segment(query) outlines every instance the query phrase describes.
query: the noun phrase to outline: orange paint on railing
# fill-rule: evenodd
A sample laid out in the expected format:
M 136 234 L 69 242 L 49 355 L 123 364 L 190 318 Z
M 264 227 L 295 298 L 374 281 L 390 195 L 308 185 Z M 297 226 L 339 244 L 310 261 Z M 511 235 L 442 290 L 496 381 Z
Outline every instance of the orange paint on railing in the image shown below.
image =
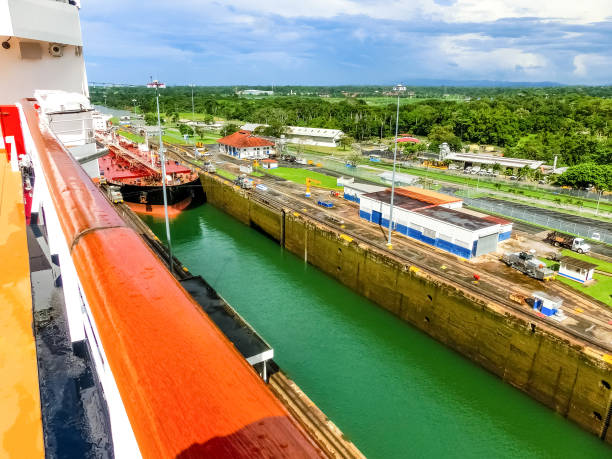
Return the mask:
M 320 457 L 321 453 L 232 345 L 190 297 L 133 230 L 127 227 L 80 167 L 49 132 L 40 128 L 36 113 L 26 100 L 24 107 L 30 130 L 35 141 L 68 244 L 72 248 L 72 257 L 142 454 L 146 458 L 194 457 Z

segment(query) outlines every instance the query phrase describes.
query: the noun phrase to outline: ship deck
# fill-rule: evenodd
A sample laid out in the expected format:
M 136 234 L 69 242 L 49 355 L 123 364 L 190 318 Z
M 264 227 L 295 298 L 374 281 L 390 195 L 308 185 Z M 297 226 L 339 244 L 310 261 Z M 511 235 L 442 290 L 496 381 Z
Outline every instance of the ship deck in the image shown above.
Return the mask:
M 5 151 L 0 150 L 0 261 L 0 324 L 0 413 L 0 457 L 11 457 L 44 458 L 43 437 L 39 385 L 35 340 L 32 327 L 33 320 L 29 260 L 23 198 L 21 173 L 12 171 Z
M 98 163 L 101 175 L 111 182 L 129 185 L 142 186 L 160 186 L 161 164 L 156 154 L 141 151 L 122 142 L 122 143 L 109 145 L 110 153 L 98 159 Z M 168 185 L 176 185 L 196 180 L 199 176 L 189 168 L 184 166 L 177 161 L 171 160 L 166 160 L 166 174 L 172 177 Z

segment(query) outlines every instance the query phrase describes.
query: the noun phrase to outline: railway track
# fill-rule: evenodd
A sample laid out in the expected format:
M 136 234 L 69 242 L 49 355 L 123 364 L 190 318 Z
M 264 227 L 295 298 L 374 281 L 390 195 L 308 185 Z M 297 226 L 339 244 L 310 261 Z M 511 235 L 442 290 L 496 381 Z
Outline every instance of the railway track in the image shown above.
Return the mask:
M 473 268 L 469 268 L 447 256 L 437 253 L 429 247 L 420 247 L 417 241 L 402 241 L 413 245 L 420 253 L 410 257 L 404 253 L 390 252 L 385 244 L 365 237 L 329 218 L 322 218 L 317 215 L 322 212 L 320 208 L 305 200 L 299 200 L 292 196 L 282 192 L 284 200 L 276 198 L 258 190 L 252 190 L 252 195 L 266 195 L 262 200 L 268 203 L 275 203 L 279 209 L 285 208 L 299 212 L 308 209 L 308 217 L 364 244 L 376 247 L 390 256 L 398 258 L 400 262 L 414 266 L 424 271 L 443 277 L 446 282 L 471 292 L 475 295 L 508 308 L 527 321 L 536 321 L 554 329 L 567 333 L 605 352 L 612 351 L 612 345 L 610 341 L 598 339 L 593 336 L 593 325 L 609 330 L 610 324 L 591 313 L 593 302 L 583 297 L 569 287 L 557 285 L 552 289 L 569 299 L 574 309 L 565 309 L 567 316 L 578 322 L 589 322 L 583 326 L 585 330 L 590 328 L 590 334 L 566 327 L 562 323 L 545 318 L 526 305 L 521 305 L 511 300 L 508 280 L 488 272 L 476 284 L 471 280 Z M 518 285 L 512 285 L 512 291 L 529 298 L 534 291 Z M 447 267 L 442 271 L 422 262 L 424 258 L 436 260 L 437 265 Z M 481 288 L 486 286 L 493 287 L 499 293 L 493 293 Z M 612 314 L 606 311 L 605 315 L 612 320 Z M 266 182 L 270 186 L 274 185 L 270 182 Z M 598 313 L 603 313 L 599 307 Z
M 364 455 L 357 449 L 353 443 L 345 439 L 342 433 L 293 382 L 288 379 L 281 371 L 275 373 L 270 377 L 269 386 L 274 394 L 280 399 L 316 443 L 330 458 L 347 459 L 365 459 Z
M 599 339 L 593 337 L 593 325 L 609 331 L 612 323 L 612 313 L 598 307 L 595 315 L 593 300 L 586 298 L 574 290 L 560 283 L 547 289 L 565 298 L 565 315 L 578 323 L 587 322 L 584 327 L 585 332 L 570 328 L 552 319 L 546 319 L 527 305 L 520 305 L 510 299 L 510 293 L 518 293 L 527 298 L 531 296 L 533 290 L 518 284 L 510 284 L 506 278 L 487 272 L 475 283 L 473 279 L 474 267 L 469 267 L 447 256 L 438 253 L 430 247 L 422 247 L 418 241 L 402 241 L 405 250 L 389 252 L 385 244 L 373 238 L 365 238 L 356 231 L 371 232 L 373 230 L 360 222 L 351 221 L 349 225 L 344 225 L 317 206 L 304 198 L 298 197 L 276 187 L 281 180 L 267 176 L 263 180 L 273 193 L 265 192 L 255 189 L 250 191 L 251 196 L 269 205 L 302 213 L 307 210 L 308 217 L 364 244 L 372 246 L 397 259 L 401 262 L 443 278 L 446 282 L 487 300 L 505 306 L 526 321 L 536 321 L 554 329 L 571 335 L 605 352 L 612 352 L 612 341 Z M 195 162 L 190 151 L 183 147 L 164 142 L 168 153 L 202 171 L 200 165 Z M 424 259 L 435 261 L 436 268 L 433 263 L 425 264 Z M 406 251 L 416 252 L 414 255 L 408 255 Z M 604 319 L 597 316 L 604 314 Z M 487 291 L 488 287 L 495 292 Z M 234 161 L 226 161 L 236 165 Z

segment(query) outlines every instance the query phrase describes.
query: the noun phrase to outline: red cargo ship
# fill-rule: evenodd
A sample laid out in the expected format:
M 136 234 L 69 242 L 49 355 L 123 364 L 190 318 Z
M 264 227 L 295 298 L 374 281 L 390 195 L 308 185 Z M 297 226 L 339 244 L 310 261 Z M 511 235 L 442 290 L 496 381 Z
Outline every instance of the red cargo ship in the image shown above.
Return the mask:
M 123 199 L 133 211 L 146 214 L 163 215 L 163 196 L 161 162 L 157 153 L 152 151 L 148 151 L 140 146 L 120 136 L 113 135 L 112 140 L 104 139 L 110 153 L 98 159 L 101 180 L 105 180 L 109 184 L 119 186 Z M 204 202 L 204 193 L 197 172 L 172 160 L 166 160 L 166 187 L 169 217 L 176 216 L 183 210 L 197 206 Z

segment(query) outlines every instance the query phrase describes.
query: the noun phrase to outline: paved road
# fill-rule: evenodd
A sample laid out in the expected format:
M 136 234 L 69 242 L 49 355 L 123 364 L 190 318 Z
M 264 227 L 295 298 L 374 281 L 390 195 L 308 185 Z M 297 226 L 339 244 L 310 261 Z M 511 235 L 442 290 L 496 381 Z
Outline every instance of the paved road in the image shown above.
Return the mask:
M 587 225 L 590 227 L 596 227 L 604 231 L 612 233 L 612 223 L 609 223 L 579 215 L 559 212 L 553 210 L 538 208 L 531 206 L 497 199 L 488 197 L 476 198 L 494 205 L 501 203 L 505 206 L 522 211 L 532 211 L 536 210 L 538 214 L 557 219 L 564 220 L 572 224 Z

